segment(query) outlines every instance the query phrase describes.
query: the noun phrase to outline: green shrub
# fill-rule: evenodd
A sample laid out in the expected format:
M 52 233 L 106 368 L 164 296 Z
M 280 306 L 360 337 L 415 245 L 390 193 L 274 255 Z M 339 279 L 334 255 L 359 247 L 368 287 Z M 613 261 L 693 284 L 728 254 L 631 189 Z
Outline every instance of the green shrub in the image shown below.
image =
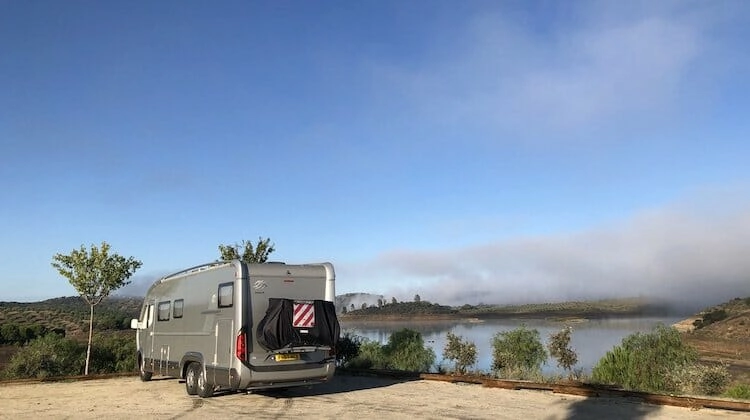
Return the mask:
M 382 347 L 379 343 L 365 338 L 363 338 L 360 342 L 359 350 L 357 356 L 347 363 L 346 367 L 357 369 L 384 369 L 386 365 Z
M 336 350 L 336 358 L 339 366 L 346 367 L 348 363 L 355 359 L 358 356 L 362 342 L 362 338 L 358 336 L 346 333 L 341 337 L 339 338 Z
M 717 395 L 725 390 L 730 380 L 731 376 L 726 365 L 723 364 L 711 365 L 694 364 L 682 368 L 674 373 L 676 388 L 683 393 L 694 395 Z
M 5 376 L 12 379 L 23 378 L 39 378 L 74 375 L 80 375 L 83 371 L 85 360 L 85 347 L 80 345 L 76 341 L 51 333 L 31 341 L 17 352 L 11 359 L 5 370 Z
M 621 386 L 627 389 L 656 392 L 663 391 L 674 391 L 678 388 L 677 379 L 674 374 L 694 364 L 697 359 L 697 352 L 691 347 L 683 342 L 679 333 L 675 328 L 658 325 L 649 333 L 636 333 L 625 337 L 620 345 L 615 347 L 602 358 L 592 370 L 592 378 L 594 382 Z
M 738 384 L 731 387 L 724 392 L 723 396 L 736 399 L 750 399 L 750 385 L 746 384 Z
M 717 309 L 703 315 L 702 319 L 694 320 L 693 325 L 698 329 L 705 327 L 719 321 L 726 319 L 728 316 L 727 312 L 723 309 Z
M 523 325 L 512 331 L 501 332 L 494 335 L 492 341 L 493 354 L 492 369 L 501 376 L 508 378 L 527 379 L 540 375 L 541 367 L 547 359 L 547 354 L 541 341 L 539 332 L 535 329 L 528 329 Z
M 404 328 L 391 334 L 388 343 L 382 348 L 385 359 L 386 368 L 399 370 L 424 372 L 429 371 L 435 361 L 435 354 L 433 350 L 424 346 L 424 342 L 420 332 Z
M 462 337 L 456 335 L 451 332 L 448 332 L 447 339 L 443 352 L 443 358 L 454 361 L 454 372 L 461 374 L 465 374 L 468 367 L 475 365 L 477 360 L 477 350 L 476 345 L 472 342 L 464 342 Z
M 136 348 L 135 337 L 129 334 L 127 336 L 120 334 L 100 334 L 95 336 L 92 345 L 89 373 L 102 373 L 131 372 L 136 370 L 136 358 L 135 360 Z
M 569 377 L 575 376 L 572 370 L 573 366 L 577 364 L 578 360 L 578 355 L 570 346 L 572 328 L 568 327 L 559 331 L 559 332 L 550 334 L 548 349 L 551 356 L 556 359 L 558 368 L 560 367 L 569 372 Z

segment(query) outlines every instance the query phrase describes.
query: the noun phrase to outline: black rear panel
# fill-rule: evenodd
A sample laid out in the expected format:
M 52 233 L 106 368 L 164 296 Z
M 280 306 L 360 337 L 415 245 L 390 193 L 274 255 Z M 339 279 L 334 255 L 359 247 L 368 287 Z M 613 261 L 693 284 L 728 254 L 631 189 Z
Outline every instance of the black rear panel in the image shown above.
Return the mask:
M 295 301 L 290 299 L 268 298 L 268 308 L 264 317 L 259 323 L 256 333 L 256 339 L 261 346 L 270 351 L 291 347 L 308 346 L 328 346 L 335 349 L 340 333 L 340 326 L 336 316 L 335 308 L 332 302 L 323 300 L 315 300 L 311 302 L 314 308 L 314 323 L 310 323 L 304 327 L 295 327 L 293 323 Z

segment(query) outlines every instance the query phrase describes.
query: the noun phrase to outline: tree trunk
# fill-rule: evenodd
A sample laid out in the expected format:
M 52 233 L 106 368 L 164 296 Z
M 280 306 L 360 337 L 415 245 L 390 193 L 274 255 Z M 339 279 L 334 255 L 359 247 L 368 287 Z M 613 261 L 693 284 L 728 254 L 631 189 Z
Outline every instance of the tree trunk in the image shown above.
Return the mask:
M 89 367 L 89 363 L 91 350 L 91 346 L 93 333 L 93 323 L 94 305 L 90 305 L 89 333 L 85 365 L 85 370 L 84 375 L 88 376 Z

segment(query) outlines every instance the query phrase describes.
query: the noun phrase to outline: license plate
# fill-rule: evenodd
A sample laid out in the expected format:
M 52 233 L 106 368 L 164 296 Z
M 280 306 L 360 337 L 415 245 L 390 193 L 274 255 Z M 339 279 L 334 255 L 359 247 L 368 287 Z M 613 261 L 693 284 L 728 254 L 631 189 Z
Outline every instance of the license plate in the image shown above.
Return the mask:
M 276 354 L 274 359 L 278 362 L 285 361 L 292 361 L 299 360 L 300 357 L 299 354 L 293 353 L 295 354 Z

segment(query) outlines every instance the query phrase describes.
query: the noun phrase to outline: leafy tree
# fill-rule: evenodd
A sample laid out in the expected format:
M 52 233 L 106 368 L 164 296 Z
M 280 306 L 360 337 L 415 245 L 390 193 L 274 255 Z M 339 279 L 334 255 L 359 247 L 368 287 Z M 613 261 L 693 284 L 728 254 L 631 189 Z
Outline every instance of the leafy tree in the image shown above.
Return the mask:
M 264 239 L 260 236 L 256 245 L 253 245 L 252 241 L 243 240 L 240 244 L 228 245 L 219 245 L 219 250 L 222 261 L 230 261 L 235 259 L 239 259 L 247 263 L 265 263 L 268 259 L 269 255 L 275 251 L 275 245 L 270 242 L 270 238 Z
M 493 356 L 492 366 L 494 370 L 501 372 L 507 377 L 516 376 L 523 378 L 540 373 L 542 364 L 547 360 L 547 354 L 541 340 L 539 331 L 535 329 L 528 329 L 523 325 L 515 330 L 496 333 L 492 340 Z
M 94 307 L 100 303 L 114 291 L 130 283 L 129 279 L 137 269 L 142 266 L 142 262 L 132 257 L 126 258 L 115 253 L 110 254 L 110 245 L 103 241 L 100 248 L 92 244 L 89 251 L 82 244 L 80 249 L 74 249 L 69 255 L 59 254 L 54 255 L 52 265 L 62 276 L 67 278 L 82 298 L 89 306 L 90 311 L 88 341 L 84 374 L 88 375 L 93 335 L 94 315 Z
M 341 313 L 343 314 L 347 314 L 348 311 L 346 306 L 345 305 L 342 309 Z
M 421 302 L 421 298 L 419 294 L 415 294 L 414 297 L 414 302 Z
M 476 345 L 472 342 L 464 342 L 461 336 L 458 336 L 449 331 L 447 337 L 447 341 L 444 348 L 443 353 L 444 358 L 455 362 L 454 370 L 459 374 L 465 374 L 468 367 L 476 364 L 477 358 L 477 350 Z
M 556 333 L 552 333 L 549 340 L 548 347 L 550 355 L 557 360 L 557 365 L 570 373 L 572 372 L 572 368 L 578 361 L 578 355 L 570 346 L 570 344 L 572 329 L 568 326 Z
M 392 304 L 394 304 L 394 305 L 398 303 L 397 299 L 394 297 L 392 297 Z
M 350 306 L 350 310 L 353 311 L 355 310 L 355 306 L 354 303 L 351 303 Z
M 658 325 L 649 333 L 635 333 L 624 338 L 619 346 L 616 346 L 603 357 L 592 370 L 592 378 L 595 382 L 618 385 L 628 389 L 655 392 L 676 390 L 677 386 L 674 374 L 693 364 L 697 361 L 697 352 L 690 346 L 683 342 L 680 334 L 675 328 Z
M 367 309 L 368 306 L 366 302 L 363 302 L 361 306 L 362 311 L 363 310 Z
M 378 298 L 377 302 L 377 306 L 378 308 L 382 308 L 383 304 L 384 303 L 382 298 Z

